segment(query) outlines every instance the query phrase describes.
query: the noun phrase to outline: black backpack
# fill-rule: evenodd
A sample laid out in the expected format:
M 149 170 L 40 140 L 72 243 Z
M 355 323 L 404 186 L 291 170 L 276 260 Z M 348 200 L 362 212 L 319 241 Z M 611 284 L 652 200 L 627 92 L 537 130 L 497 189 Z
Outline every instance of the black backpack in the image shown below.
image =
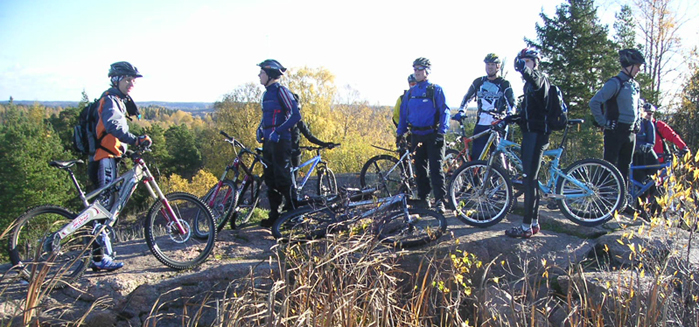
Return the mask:
M 546 121 L 547 119 L 547 125 L 550 130 L 559 131 L 564 129 L 568 122 L 568 109 L 561 92 L 560 88 L 556 85 L 550 84 L 548 93 L 547 112 Z
M 73 136 L 72 141 L 74 150 L 81 154 L 88 155 L 92 155 L 95 153 L 98 143 L 96 129 L 97 123 L 94 118 L 96 110 L 99 108 L 100 99 L 95 99 L 95 100 L 87 104 L 80 113 L 77 125 L 74 126 Z

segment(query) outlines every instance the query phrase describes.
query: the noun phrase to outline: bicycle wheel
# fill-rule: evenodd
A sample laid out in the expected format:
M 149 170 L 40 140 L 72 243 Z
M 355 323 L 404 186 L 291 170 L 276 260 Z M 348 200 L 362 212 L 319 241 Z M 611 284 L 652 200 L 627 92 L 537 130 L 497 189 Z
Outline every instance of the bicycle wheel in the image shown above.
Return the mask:
M 506 216 L 513 204 L 513 191 L 510 178 L 500 167 L 494 166 L 489 168 L 486 161 L 472 161 L 465 164 L 454 173 L 449 185 L 449 199 L 455 211 L 455 216 L 465 223 L 476 227 L 487 227 L 496 224 Z M 488 178 L 484 177 L 488 171 Z
M 572 181 L 559 177 L 555 193 L 565 197 L 557 201 L 560 209 L 567 218 L 582 226 L 595 226 L 610 220 L 613 216 L 614 212 L 622 209 L 626 192 L 624 180 L 616 167 L 606 161 L 599 159 L 584 159 L 573 163 L 564 170 L 564 174 L 583 184 L 583 186 L 577 185 Z
M 448 149 L 445 151 L 445 155 L 443 167 L 447 179 L 464 163 L 468 161 L 466 159 L 457 149 Z
M 408 208 L 408 218 L 402 209 L 398 211 L 391 212 L 379 221 L 377 231 L 381 242 L 402 248 L 423 245 L 436 240 L 446 232 L 447 222 L 444 216 L 436 211 L 419 208 Z
M 240 182 L 236 183 L 237 190 L 241 188 L 236 207 L 231 220 L 231 224 L 235 224 L 235 226 L 230 226 L 235 229 L 237 227 L 248 222 L 253 215 L 259 203 L 262 185 L 262 181 L 252 176 L 242 187 Z
M 314 239 L 324 237 L 329 226 L 336 221 L 336 214 L 331 210 L 325 207 L 317 208 L 307 206 L 284 213 L 274 223 L 272 227 L 272 233 L 275 238 L 285 242 L 301 240 L 301 241 Z
M 234 182 L 229 180 L 224 180 L 220 185 L 218 184 L 212 187 L 202 199 L 209 207 L 213 214 L 216 225 L 217 232 L 220 232 L 232 215 L 237 201 L 238 194 L 236 186 Z M 196 237 L 201 238 L 206 238 L 208 233 L 203 232 L 198 229 L 199 224 L 195 224 L 194 232 Z M 197 220 L 200 215 L 197 215 Z
M 212 214 L 208 206 L 194 195 L 180 192 L 175 192 L 165 195 L 167 201 L 156 201 L 150 209 L 144 223 L 146 239 L 148 246 L 158 260 L 170 268 L 181 270 L 193 268 L 204 262 L 213 250 L 216 237 L 216 225 Z M 206 234 L 208 238 L 202 239 L 193 236 L 193 224 L 198 224 L 197 228 Z M 165 204 L 168 204 L 180 225 L 181 229 L 177 225 Z
M 92 238 L 90 226 L 83 226 L 72 234 L 62 239 L 59 238 L 57 232 L 70 222 L 76 218 L 75 214 L 61 207 L 49 205 L 44 205 L 28 210 L 18 218 L 9 238 L 9 254 L 11 263 L 16 266 L 21 267 L 20 276 L 30 282 L 35 278 L 43 278 L 42 284 L 51 288 L 61 288 L 73 283 L 82 276 L 89 263 L 91 252 L 90 242 Z M 44 271 L 46 276 L 38 277 L 42 275 Z M 35 273 L 31 272 L 36 268 Z
M 338 195 L 338 191 L 336 179 L 334 172 L 330 168 L 324 167 L 320 167 L 318 170 L 318 195 L 328 200 L 333 200 Z
M 376 194 L 379 197 L 386 197 L 397 194 L 402 191 L 403 185 L 402 181 L 405 175 L 403 165 L 398 164 L 398 159 L 392 156 L 386 155 L 378 155 L 368 160 L 363 167 L 360 173 L 360 185 L 364 188 L 370 187 L 379 190 Z

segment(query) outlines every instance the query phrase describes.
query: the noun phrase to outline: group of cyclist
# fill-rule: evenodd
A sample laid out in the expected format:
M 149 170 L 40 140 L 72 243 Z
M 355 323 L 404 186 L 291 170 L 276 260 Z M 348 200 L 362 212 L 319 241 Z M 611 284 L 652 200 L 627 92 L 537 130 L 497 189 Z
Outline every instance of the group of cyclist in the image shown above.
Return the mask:
M 541 56 L 535 48 L 524 48 L 517 55 L 513 67 L 524 79 L 523 98 L 519 111 L 515 113 L 514 93 L 509 82 L 500 76 L 502 61 L 496 54 L 490 53 L 484 59 L 486 75 L 474 80 L 464 97 L 458 112 L 450 119 L 459 120 L 465 119 L 465 107 L 472 99 L 477 99 L 477 119 L 473 134 L 481 132 L 497 119 L 503 119 L 506 123 L 517 122 L 522 130 L 522 148 L 524 203 L 524 212 L 522 224 L 506 231 L 506 236 L 528 238 L 539 232 L 538 213 L 539 200 L 537 178 L 543 152 L 548 146 L 551 131 L 546 123 L 546 107 L 550 82 L 540 69 Z M 616 165 L 626 179 L 635 153 L 654 153 L 662 162 L 664 150 L 662 140 L 669 140 L 685 152 L 688 147 L 667 124 L 651 117 L 657 108 L 649 103 L 645 104 L 643 118 L 638 110 L 640 101 L 640 86 L 635 79 L 645 61 L 641 53 L 633 48 L 619 51 L 621 72 L 606 82 L 590 101 L 590 106 L 595 122 L 604 132 L 604 159 Z M 450 110 L 446 103 L 443 88 L 429 81 L 431 61 L 420 56 L 412 62 L 413 72 L 408 78 L 409 88 L 398 99 L 393 114 L 398 146 L 409 145 L 414 153 L 418 193 L 418 206 L 429 207 L 428 196 L 432 191 L 436 209 L 444 213 L 446 204 L 445 176 L 442 167 L 445 151 L 445 134 L 449 127 Z M 286 70 L 277 60 L 268 59 L 260 63 L 259 81 L 266 89 L 262 101 L 262 118 L 256 133 L 257 141 L 263 144 L 263 157 L 268 164 L 264 172 L 270 206 L 269 216 L 261 221 L 262 227 L 270 227 L 280 215 L 280 208 L 287 209 L 295 205 L 291 179 L 290 167 L 298 163 L 300 134 L 305 135 L 311 142 L 323 146 L 332 145 L 314 137 L 303 123 L 298 101 L 290 90 L 278 83 Z M 108 75 L 112 86 L 102 94 L 94 119 L 97 123 L 97 151 L 89 160 L 89 177 L 95 187 L 102 187 L 117 178 L 117 161 L 126 150 L 127 145 L 148 145 L 153 143 L 148 135 L 137 136 L 130 133 L 126 118 L 139 115 L 137 106 L 129 95 L 141 73 L 130 63 L 122 61 L 111 64 Z M 124 265 L 111 260 L 109 235 L 105 233 L 99 237 L 91 267 L 95 270 L 113 271 Z M 483 149 L 485 140 L 474 141 L 470 157 L 477 158 Z M 103 200 L 108 208 L 110 199 Z

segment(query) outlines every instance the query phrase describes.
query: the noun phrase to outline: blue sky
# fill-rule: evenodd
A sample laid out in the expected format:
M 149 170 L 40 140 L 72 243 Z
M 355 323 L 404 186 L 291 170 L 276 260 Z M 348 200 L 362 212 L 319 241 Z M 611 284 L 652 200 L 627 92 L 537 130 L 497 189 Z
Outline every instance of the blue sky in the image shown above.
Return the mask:
M 411 61 L 421 56 L 431 59 L 433 68 L 430 80 L 443 86 L 450 106 L 457 107 L 472 80 L 484 74 L 483 56 L 492 51 L 507 59 L 507 76 L 515 88 L 515 95 L 521 94 L 521 81 L 511 68 L 511 60 L 524 45 L 523 37 L 535 38 L 535 24 L 541 21 L 539 13 L 543 11 L 551 15 L 562 0 L 541 0 L 535 5 L 528 1 L 513 0 L 497 1 L 380 1 L 360 0 L 343 2 L 322 0 L 273 1 L 209 0 L 194 1 L 128 0 L 111 2 L 95 0 L 0 0 L 0 99 L 79 101 L 83 90 L 93 99 L 108 87 L 107 70 L 112 62 L 126 60 L 137 66 L 143 74 L 132 94 L 136 101 L 214 102 L 240 85 L 250 82 L 257 83 L 258 63 L 267 58 L 277 59 L 287 67 L 325 67 L 334 74 L 339 88 L 349 85 L 371 104 L 393 105 L 397 97 L 407 85 L 406 78 L 412 72 Z M 615 0 L 598 2 L 600 18 L 609 25 L 621 5 Z M 688 44 L 699 44 L 696 23 L 685 25 Z

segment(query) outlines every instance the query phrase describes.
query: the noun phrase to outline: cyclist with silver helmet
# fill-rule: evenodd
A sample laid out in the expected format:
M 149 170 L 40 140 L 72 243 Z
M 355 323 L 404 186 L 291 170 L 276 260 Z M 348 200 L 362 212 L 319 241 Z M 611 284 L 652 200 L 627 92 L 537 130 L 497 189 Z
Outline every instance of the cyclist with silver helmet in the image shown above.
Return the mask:
M 150 145 L 152 141 L 148 135 L 136 136 L 130 132 L 126 117 L 133 116 L 140 117 L 137 106 L 129 94 L 134 86 L 136 78 L 142 77 L 137 68 L 125 61 L 112 63 L 108 75 L 112 86 L 101 95 L 98 108 L 94 114 L 97 122 L 96 130 L 97 136 L 95 155 L 90 157 L 88 167 L 88 174 L 92 184 L 98 188 L 108 184 L 118 177 L 117 159 L 126 151 L 127 145 Z M 111 242 L 106 230 L 98 237 L 94 247 L 91 268 L 95 271 L 112 271 L 123 267 L 123 263 L 113 261 L 111 257 Z M 101 204 L 110 210 L 112 203 L 111 196 L 105 195 L 100 198 Z
M 497 119 L 514 113 L 515 100 L 510 82 L 499 76 L 502 62 L 500 58 L 494 53 L 488 53 L 484 59 L 485 68 L 487 75 L 474 80 L 463 99 L 458 113 L 451 118 L 458 121 L 466 118 L 465 110 L 468 103 L 472 100 L 477 97 L 477 122 L 473 132 L 474 135 L 489 129 L 492 122 Z M 478 138 L 473 141 L 471 152 L 471 158 L 478 158 L 483 150 L 487 142 L 487 138 Z
M 403 95 L 399 96 L 395 105 L 394 108 L 392 120 L 395 126 L 397 127 L 399 122 L 400 114 L 400 108 L 402 101 L 403 98 L 408 91 L 409 90 L 404 90 Z M 409 88 L 413 87 L 417 82 L 414 74 L 409 74 L 407 81 L 408 79 Z
M 287 206 L 293 202 L 291 183 L 292 128 L 301 120 L 298 104 L 293 95 L 286 87 L 280 85 L 279 81 L 286 70 L 277 60 L 268 59 L 258 64 L 260 71 L 258 75 L 261 84 L 266 88 L 262 102 L 262 119 L 257 131 L 257 141 L 263 144 L 263 157 L 268 163 L 263 175 L 268 189 L 268 197 L 270 205 L 270 212 L 268 218 L 261 221 L 261 226 L 270 228 L 279 216 L 279 208 L 286 199 Z
M 431 62 L 427 58 L 419 57 L 412 63 L 417 84 L 411 87 L 401 102 L 399 123 L 397 127 L 397 145 L 400 147 L 404 139 L 404 134 L 410 130 L 410 135 L 412 150 L 415 154 L 414 158 L 416 171 L 418 194 L 421 206 L 428 207 L 427 197 L 432 188 L 437 208 L 441 213 L 445 211 L 445 199 L 446 189 L 444 181 L 444 172 L 442 168 L 445 152 L 444 135 L 448 129 L 449 109 L 445 101 L 444 93 L 441 87 L 428 81 L 428 77 L 431 67 Z M 427 175 L 428 160 L 429 162 L 430 176 Z
M 589 106 L 594 117 L 595 125 L 604 128 L 604 159 L 615 165 L 619 170 L 623 177 L 627 180 L 636 142 L 636 136 L 640 115 L 640 85 L 635 79 L 645 61 L 641 52 L 635 49 L 624 49 L 619 52 L 619 59 L 622 69 L 620 73 L 607 81 L 604 85 L 590 100 Z
M 518 113 L 520 117 L 519 124 L 522 133 L 521 152 L 523 171 L 524 203 L 524 211 L 522 224 L 506 231 L 506 236 L 513 237 L 529 238 L 540 231 L 539 219 L 539 193 L 537 176 L 541 167 L 543 152 L 548 148 L 550 131 L 546 121 L 546 105 L 548 101 L 548 95 L 549 83 L 547 79 L 539 68 L 541 60 L 539 51 L 533 48 L 525 48 L 518 53 L 515 62 L 515 70 L 521 74 L 525 82 L 523 89 L 524 97 L 521 107 Z
M 669 151 L 665 142 L 666 140 L 674 144 L 681 154 L 688 152 L 689 148 L 680 136 L 665 122 L 655 118 L 654 115 L 657 111 L 657 106 L 647 102 L 644 105 L 644 119 L 647 119 L 652 122 L 656 133 L 655 141 L 653 149 L 658 158 L 659 162 L 664 162 L 665 156 Z

